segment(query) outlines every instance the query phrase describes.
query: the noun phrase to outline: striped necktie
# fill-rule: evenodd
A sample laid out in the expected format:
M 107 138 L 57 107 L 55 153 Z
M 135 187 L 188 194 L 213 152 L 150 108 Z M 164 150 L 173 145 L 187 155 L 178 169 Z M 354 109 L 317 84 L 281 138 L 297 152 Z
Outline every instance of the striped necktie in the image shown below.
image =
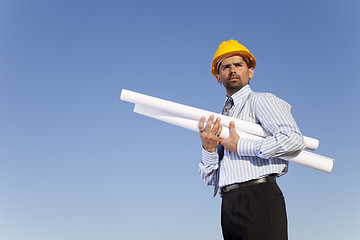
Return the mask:
M 219 156 L 219 166 L 216 173 L 216 176 L 214 190 L 214 197 L 215 197 L 218 191 L 219 187 L 219 180 L 220 174 L 219 176 L 220 170 L 220 162 L 223 158 L 224 154 L 224 149 L 223 145 L 219 144 L 217 148 L 217 152 Z M 230 114 L 230 110 L 234 104 L 233 100 L 230 96 L 226 101 L 223 109 L 222 114 L 227 116 Z

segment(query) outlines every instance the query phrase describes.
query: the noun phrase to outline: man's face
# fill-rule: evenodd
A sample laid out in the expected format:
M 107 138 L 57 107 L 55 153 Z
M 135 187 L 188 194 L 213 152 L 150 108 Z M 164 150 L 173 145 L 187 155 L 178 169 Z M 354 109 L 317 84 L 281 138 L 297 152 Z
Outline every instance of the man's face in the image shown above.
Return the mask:
M 236 56 L 231 56 L 227 58 L 222 61 L 219 68 L 219 73 L 215 76 L 220 84 L 223 84 L 226 89 L 229 96 L 236 92 L 249 83 L 249 79 L 253 77 L 255 71 L 251 68 L 248 68 L 245 62 L 241 56 L 235 55 Z

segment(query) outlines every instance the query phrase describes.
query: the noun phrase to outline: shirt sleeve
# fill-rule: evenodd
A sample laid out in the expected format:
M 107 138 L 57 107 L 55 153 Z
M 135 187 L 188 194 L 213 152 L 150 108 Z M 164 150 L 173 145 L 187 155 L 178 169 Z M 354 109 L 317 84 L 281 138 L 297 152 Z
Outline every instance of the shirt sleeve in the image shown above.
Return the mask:
M 238 156 L 255 156 L 266 159 L 300 151 L 305 148 L 303 137 L 290 111 L 291 107 L 289 104 L 272 94 L 266 93 L 268 94 L 262 94 L 255 100 L 254 109 L 255 115 L 261 126 L 273 135 L 260 140 L 253 140 L 240 138 L 237 145 Z
M 201 177 L 207 186 L 208 185 L 215 185 L 216 175 L 216 173 L 219 167 L 219 160 L 218 153 L 211 153 L 207 151 L 203 148 L 202 151 L 202 159 L 200 163 L 199 164 L 199 172 Z

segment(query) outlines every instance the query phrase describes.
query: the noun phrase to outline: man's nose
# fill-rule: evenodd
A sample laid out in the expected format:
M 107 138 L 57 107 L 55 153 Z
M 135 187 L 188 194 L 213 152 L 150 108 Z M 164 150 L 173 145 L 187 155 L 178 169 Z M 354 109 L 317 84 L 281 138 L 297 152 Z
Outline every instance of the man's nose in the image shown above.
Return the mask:
M 236 69 L 235 66 L 231 65 L 230 66 L 230 73 L 236 73 Z

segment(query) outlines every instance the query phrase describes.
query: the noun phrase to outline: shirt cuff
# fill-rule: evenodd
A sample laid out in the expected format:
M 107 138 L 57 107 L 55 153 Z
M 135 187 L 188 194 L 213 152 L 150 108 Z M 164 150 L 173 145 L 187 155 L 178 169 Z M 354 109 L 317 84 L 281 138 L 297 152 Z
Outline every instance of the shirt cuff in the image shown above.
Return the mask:
M 261 141 L 248 139 L 242 138 L 240 138 L 237 144 L 237 151 L 239 156 L 257 156 L 257 152 L 258 152 L 260 147 Z
M 202 162 L 207 165 L 216 164 L 218 163 L 219 159 L 218 154 L 217 152 L 213 153 L 209 152 L 203 148 L 202 151 Z

